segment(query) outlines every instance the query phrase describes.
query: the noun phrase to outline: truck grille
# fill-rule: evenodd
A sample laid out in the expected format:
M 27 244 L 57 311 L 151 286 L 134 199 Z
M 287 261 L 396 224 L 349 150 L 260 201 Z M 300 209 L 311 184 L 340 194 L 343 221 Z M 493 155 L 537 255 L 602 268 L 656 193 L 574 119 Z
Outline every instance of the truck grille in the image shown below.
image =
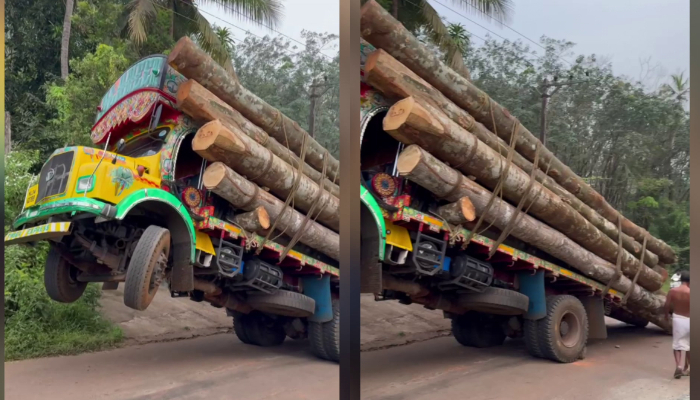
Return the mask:
M 74 156 L 74 152 L 70 151 L 54 156 L 46 163 L 42 169 L 39 177 L 37 203 L 48 197 L 64 193 L 68 184 Z

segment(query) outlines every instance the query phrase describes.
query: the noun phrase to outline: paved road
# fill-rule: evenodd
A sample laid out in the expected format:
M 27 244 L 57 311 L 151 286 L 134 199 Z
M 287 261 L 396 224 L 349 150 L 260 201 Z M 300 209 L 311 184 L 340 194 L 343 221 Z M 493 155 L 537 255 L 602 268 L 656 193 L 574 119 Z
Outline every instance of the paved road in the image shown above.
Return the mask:
M 338 399 L 339 369 L 337 364 L 316 359 L 308 351 L 308 342 L 287 340 L 280 348 L 270 349 L 244 345 L 232 334 L 221 334 L 189 340 L 151 344 L 76 356 L 39 359 L 5 363 L 6 400 L 96 400 L 100 399 L 141 400 L 227 399 L 248 400 L 279 399 L 331 400 Z
M 675 400 L 688 399 L 690 390 L 689 379 L 673 380 L 674 363 L 671 348 L 671 338 L 650 327 L 640 330 L 614 323 L 609 328 L 609 339 L 589 343 L 587 358 L 576 363 L 564 365 L 531 358 L 527 353 L 521 340 L 507 341 L 503 347 L 483 350 L 463 347 L 450 336 L 405 346 L 363 353 L 361 357 L 362 367 L 362 400 L 413 400 L 446 399 L 493 400 L 507 399 L 530 400 L 579 400 L 602 399 L 627 400 Z

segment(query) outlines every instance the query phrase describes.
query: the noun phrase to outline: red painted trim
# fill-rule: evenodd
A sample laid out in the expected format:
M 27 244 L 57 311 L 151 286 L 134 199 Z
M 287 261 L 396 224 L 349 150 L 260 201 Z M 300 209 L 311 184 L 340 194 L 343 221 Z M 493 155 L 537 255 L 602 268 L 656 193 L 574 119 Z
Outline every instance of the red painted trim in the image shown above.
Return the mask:
M 142 88 L 134 91 L 124 96 L 115 103 L 108 111 L 104 113 L 102 117 L 92 126 L 91 131 L 117 106 L 126 99 L 134 95 L 139 93 L 148 91 L 153 92 L 157 92 L 161 95 L 170 100 L 177 103 L 177 99 L 173 97 L 165 92 L 159 89 L 155 88 Z

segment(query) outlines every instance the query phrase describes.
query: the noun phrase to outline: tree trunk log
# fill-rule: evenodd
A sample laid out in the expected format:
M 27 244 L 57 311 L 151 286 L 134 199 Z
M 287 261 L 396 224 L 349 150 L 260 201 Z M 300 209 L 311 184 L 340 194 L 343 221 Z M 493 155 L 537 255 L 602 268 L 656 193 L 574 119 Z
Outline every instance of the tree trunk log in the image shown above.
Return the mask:
M 507 154 L 509 147 L 504 141 L 486 128 L 483 124 L 476 122 L 471 115 L 456 105 L 436 89 L 390 55 L 386 51 L 379 49 L 368 56 L 365 66 L 365 81 L 389 99 L 396 101 L 412 96 L 439 109 L 453 121 L 466 130 L 473 133 L 482 142 L 503 155 Z M 594 225 L 613 240 L 618 241 L 618 231 L 617 226 L 603 217 L 561 186 L 539 169 L 535 169 L 536 180 L 559 196 Z M 623 233 L 623 247 L 639 259 L 643 246 L 628 235 Z M 516 152 L 513 156 L 512 162 L 528 174 L 532 171 L 533 167 L 532 163 Z M 644 259 L 645 264 L 652 267 L 658 263 L 658 256 L 647 250 Z M 540 162 L 540 168 L 546 169 L 545 163 Z
M 444 64 L 436 54 L 425 46 L 388 13 L 374 0 L 370 0 L 361 7 L 361 36 L 374 46 L 385 50 L 398 60 L 432 85 L 456 104 L 471 114 L 476 119 L 508 143 L 515 127 L 519 130 L 516 143 L 516 150 L 529 160 L 533 160 L 538 140 L 504 108 L 489 98 L 487 94 Z M 604 198 L 559 160 L 545 147 L 539 154 L 544 166 L 551 164 L 548 174 L 558 183 L 614 224 L 621 216 L 623 231 L 640 242 L 647 236 L 649 250 L 658 255 L 663 262 L 675 262 L 676 257 L 671 247 L 631 221 L 627 219 L 606 202 Z
M 394 104 L 388 112 L 384 120 L 384 130 L 398 140 L 408 145 L 416 144 L 440 159 L 452 165 L 456 165 L 461 172 L 475 176 L 478 181 L 493 190 L 501 179 L 507 160 L 491 148 L 483 145 L 474 135 L 460 127 L 441 112 L 425 102 L 410 97 Z M 529 209 L 529 213 L 553 227 L 590 251 L 608 261 L 615 263 L 619 253 L 618 244 L 600 231 L 559 197 L 538 183 L 534 183 L 531 191 L 526 193 L 531 177 L 516 166 L 511 164 L 503 183 L 503 196 L 516 204 L 523 196 L 527 195 L 525 204 Z M 642 270 L 638 279 L 639 285 L 650 291 L 655 291 L 663 285 L 662 277 L 643 264 L 631 254 L 622 248 L 622 270 L 629 277 L 633 277 L 641 264 Z M 404 151 L 404 160 L 409 162 L 410 156 L 419 157 L 419 151 L 416 146 L 413 151 Z M 460 196 L 452 196 L 446 200 L 455 201 Z
M 223 198 L 236 207 L 247 211 L 251 211 L 260 206 L 264 207 L 270 218 L 274 221 L 282 214 L 275 227 L 289 236 L 293 236 L 301 230 L 305 216 L 292 208 L 284 206 L 284 203 L 271 194 L 262 190 L 256 185 L 247 180 L 222 163 L 216 162 L 206 168 L 203 179 L 204 186 Z M 339 259 L 339 235 L 317 223 L 310 220 L 306 223 L 299 241 L 323 253 L 335 260 Z
M 179 72 L 188 78 L 196 80 L 216 96 L 231 106 L 256 125 L 262 128 L 281 143 L 287 146 L 300 157 L 305 137 L 307 146 L 305 161 L 318 171 L 323 171 L 324 157 L 328 157 L 326 175 L 332 181 L 339 182 L 339 162 L 322 146 L 300 127 L 298 123 L 283 114 L 277 109 L 246 89 L 221 66 L 202 50 L 188 37 L 183 37 L 175 45 L 168 57 L 168 63 Z
M 270 226 L 270 222 L 269 215 L 263 206 L 260 206 L 251 211 L 235 215 L 233 219 L 233 222 L 245 230 L 251 232 L 261 234 L 266 234 Z
M 446 200 L 453 201 L 461 197 L 468 196 L 474 205 L 478 215 L 484 212 L 492 193 L 441 162 L 424 150 L 415 145 L 410 145 L 399 155 L 398 170 L 401 175 L 430 191 L 440 198 L 453 192 Z M 606 284 L 614 277 L 615 266 L 583 248 L 561 233 L 528 215 L 522 215 L 512 232 L 513 236 L 548 253 L 593 279 Z M 638 285 L 632 286 L 632 282 L 624 275 L 611 285 L 616 290 L 623 292 L 632 291 L 627 303 L 630 310 L 667 330 L 671 327 L 665 319 L 661 310 L 663 303 L 659 298 Z M 497 198 L 484 218 L 487 222 L 492 223 L 500 229 L 504 229 L 515 211 L 515 207 Z M 453 190 L 456 181 L 459 187 Z
M 192 142 L 192 149 L 205 159 L 211 162 L 222 162 L 258 185 L 268 187 L 272 193 L 285 200 L 293 190 L 298 171 L 276 156 L 270 151 L 237 129 L 227 129 L 218 119 L 206 124 L 199 129 Z M 311 216 L 337 232 L 339 228 L 339 199 L 326 191 L 322 191 L 320 186 L 302 173 L 297 187 L 293 194 L 293 205 L 305 213 L 310 211 L 315 202 L 318 202 Z
M 470 199 L 465 196 L 452 203 L 442 206 L 437 209 L 437 214 L 444 218 L 449 223 L 453 225 L 461 225 L 466 224 L 475 220 L 476 216 L 475 208 Z
M 225 127 L 231 130 L 238 128 L 251 138 L 268 149 L 274 154 L 296 169 L 300 163 L 300 159 L 290 150 L 268 135 L 265 131 L 249 121 L 240 113 L 224 102 L 194 80 L 189 80 L 179 87 L 177 95 L 178 108 L 194 119 L 198 124 L 204 124 L 217 119 L 221 121 Z M 319 182 L 323 175 L 304 162 L 302 173 L 310 178 L 315 182 Z M 335 196 L 339 197 L 339 187 L 324 176 L 325 188 Z

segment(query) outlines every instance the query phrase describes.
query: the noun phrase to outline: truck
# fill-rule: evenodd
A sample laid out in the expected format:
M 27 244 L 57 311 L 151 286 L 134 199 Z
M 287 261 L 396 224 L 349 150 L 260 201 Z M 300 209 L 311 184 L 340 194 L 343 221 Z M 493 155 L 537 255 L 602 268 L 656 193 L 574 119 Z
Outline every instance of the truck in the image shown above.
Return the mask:
M 408 146 L 386 132 L 382 123 L 398 102 L 367 82 L 365 68 L 369 55 L 380 50 L 365 40 L 365 32 L 371 32 L 371 22 L 365 27 L 364 9 L 376 8 L 374 16 L 383 23 L 391 19 L 383 9 L 372 1 L 363 6 L 361 52 L 361 156 L 361 292 L 374 294 L 377 301 L 393 300 L 405 304 L 418 303 L 431 310 L 442 310 L 445 317 L 451 319 L 452 336 L 463 346 L 487 348 L 503 344 L 506 338 L 523 338 L 531 356 L 569 364 L 585 357 L 588 340 L 607 338 L 605 318 L 610 317 L 641 328 L 649 324 L 649 314 L 629 311 L 626 294 L 581 273 L 559 259 L 512 236 L 500 241 L 500 231 L 485 223 L 478 232 L 471 232 L 475 224 L 456 225 L 449 223 L 437 211 L 446 201 L 399 174 L 401 155 Z M 399 41 L 399 35 L 387 28 L 388 23 L 378 30 Z M 412 75 L 402 81 L 409 85 L 421 78 Z M 420 57 L 421 53 L 412 48 L 410 57 Z M 423 89 L 429 85 L 423 81 L 419 86 Z M 382 71 L 376 76 L 388 77 Z
M 186 78 L 169 65 L 165 55 L 151 55 L 131 65 L 102 97 L 90 135 L 94 147 L 72 146 L 57 148 L 43 165 L 39 174 L 29 185 L 23 208 L 5 238 L 5 245 L 35 245 L 39 242 L 48 242 L 44 281 L 47 294 L 55 302 L 70 303 L 79 299 L 90 282 L 101 282 L 103 290 L 114 290 L 124 283 L 124 305 L 137 310 L 145 310 L 165 281 L 172 297 L 180 297 L 222 308 L 233 318 L 233 331 L 243 343 L 260 346 L 278 346 L 288 337 L 295 339 L 309 338 L 312 352 L 322 358 L 337 362 L 339 358 L 339 312 L 338 301 L 339 271 L 337 262 L 308 248 L 296 247 L 286 251 L 283 243 L 244 229 L 231 218 L 237 210 L 227 202 L 203 187 L 202 178 L 207 162 L 194 151 L 191 144 L 199 125 L 177 107 L 176 93 Z

